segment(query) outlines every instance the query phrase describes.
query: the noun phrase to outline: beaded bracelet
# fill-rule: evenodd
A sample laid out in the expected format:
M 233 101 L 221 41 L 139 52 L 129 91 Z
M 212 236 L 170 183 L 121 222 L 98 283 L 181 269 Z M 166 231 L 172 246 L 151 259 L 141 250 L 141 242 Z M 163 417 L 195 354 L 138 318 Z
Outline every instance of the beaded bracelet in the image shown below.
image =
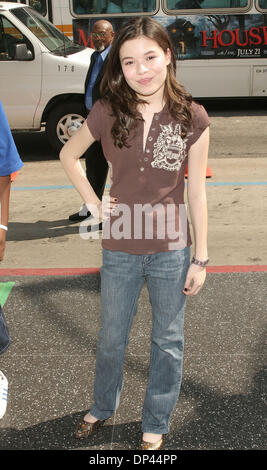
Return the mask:
M 193 256 L 191 263 L 198 265 L 202 267 L 204 267 L 208 264 L 209 260 L 209 258 L 205 259 L 207 260 L 201 261 L 195 258 L 195 256 Z

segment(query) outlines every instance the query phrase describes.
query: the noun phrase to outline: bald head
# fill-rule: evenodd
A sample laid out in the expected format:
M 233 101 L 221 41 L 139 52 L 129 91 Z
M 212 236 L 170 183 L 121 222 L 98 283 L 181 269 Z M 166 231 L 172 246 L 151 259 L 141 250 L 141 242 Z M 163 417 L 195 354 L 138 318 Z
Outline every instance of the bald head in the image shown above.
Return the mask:
M 112 24 L 109 21 L 105 20 L 99 20 L 94 23 L 92 30 L 92 38 L 93 44 L 95 48 L 98 52 L 101 52 L 105 50 L 111 43 L 114 37 L 114 33 Z
M 94 28 L 105 28 L 103 29 L 108 30 L 112 32 L 113 32 L 113 26 L 109 21 L 105 20 L 99 20 L 94 23 L 92 31 L 94 31 Z

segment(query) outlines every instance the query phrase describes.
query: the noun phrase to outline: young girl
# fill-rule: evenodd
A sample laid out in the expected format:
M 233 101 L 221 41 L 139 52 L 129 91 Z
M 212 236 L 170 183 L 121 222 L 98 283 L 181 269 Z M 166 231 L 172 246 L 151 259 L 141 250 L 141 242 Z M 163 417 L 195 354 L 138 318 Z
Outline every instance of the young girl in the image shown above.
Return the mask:
M 205 281 L 208 258 L 207 249 L 207 211 L 205 183 L 209 137 L 209 119 L 203 107 L 192 102 L 192 98 L 175 79 L 175 58 L 170 40 L 164 29 L 154 19 L 143 17 L 129 22 L 118 31 L 113 42 L 108 65 L 102 84 L 102 99 L 96 102 L 83 126 L 62 149 L 60 157 L 66 172 L 90 210 L 94 207 L 96 216 L 105 212 L 102 243 L 103 251 L 103 264 L 101 270 L 101 323 L 96 356 L 96 371 L 94 391 L 94 403 L 89 411 L 77 425 L 76 436 L 80 438 L 90 435 L 111 416 L 118 407 L 123 380 L 123 362 L 129 334 L 141 289 L 146 279 L 152 310 L 151 355 L 149 377 L 143 409 L 141 449 L 154 450 L 162 448 L 164 435 L 169 431 L 170 418 L 178 397 L 181 383 L 183 348 L 183 321 L 186 296 L 197 294 Z M 110 203 L 103 209 L 82 170 L 79 158 L 95 140 L 100 140 L 111 171 Z M 195 241 L 195 253 L 190 263 L 190 249 L 191 241 L 188 221 L 184 211 L 184 174 L 188 163 L 188 200 Z

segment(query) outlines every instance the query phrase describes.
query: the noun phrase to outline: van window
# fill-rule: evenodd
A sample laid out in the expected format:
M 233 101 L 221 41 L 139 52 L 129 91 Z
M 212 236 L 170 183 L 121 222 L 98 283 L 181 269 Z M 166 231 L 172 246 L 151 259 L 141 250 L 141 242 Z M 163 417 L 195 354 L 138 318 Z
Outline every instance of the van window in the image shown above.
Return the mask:
M 206 9 L 231 8 L 243 8 L 248 6 L 249 0 L 167 0 L 166 5 L 168 10 L 173 10 Z
M 71 54 L 79 51 L 85 48 L 80 45 L 74 43 L 57 28 L 51 23 L 46 20 L 42 15 L 38 13 L 30 7 L 24 7 L 22 8 L 15 8 L 12 12 L 47 48 L 49 50 L 53 53 L 59 55 Z
M 8 20 L 4 17 L 0 15 L 0 61 L 9 61 L 15 59 L 16 45 L 19 44 L 26 44 L 29 50 L 33 53 L 33 48 L 29 40 Z
M 267 9 L 267 0 L 259 0 L 259 7 L 263 9 Z

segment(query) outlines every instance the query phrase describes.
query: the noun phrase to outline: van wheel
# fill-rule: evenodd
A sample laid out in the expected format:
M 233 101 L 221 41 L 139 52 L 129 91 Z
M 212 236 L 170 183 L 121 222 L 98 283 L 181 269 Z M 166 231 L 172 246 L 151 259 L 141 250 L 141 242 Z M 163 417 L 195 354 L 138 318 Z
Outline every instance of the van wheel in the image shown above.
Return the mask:
M 74 102 L 62 103 L 53 108 L 48 116 L 46 126 L 46 130 L 48 139 L 53 148 L 58 152 L 60 151 L 62 147 L 70 138 L 82 125 L 85 119 L 86 115 L 86 111 L 84 106 L 81 102 L 73 101 Z

